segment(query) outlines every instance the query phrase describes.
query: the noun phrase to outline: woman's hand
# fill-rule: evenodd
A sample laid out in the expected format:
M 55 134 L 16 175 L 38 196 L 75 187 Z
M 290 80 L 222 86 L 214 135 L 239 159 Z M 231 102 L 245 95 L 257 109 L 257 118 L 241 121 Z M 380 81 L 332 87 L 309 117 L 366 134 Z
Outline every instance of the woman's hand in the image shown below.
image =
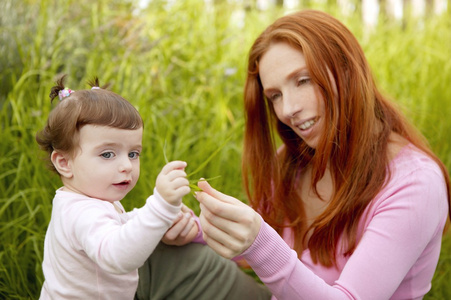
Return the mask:
M 239 255 L 245 251 L 254 241 L 260 229 L 261 223 L 261 217 L 250 207 L 239 200 L 224 194 L 214 189 L 205 181 L 200 180 L 198 185 L 203 191 L 196 193 L 196 198 L 200 203 L 201 213 L 199 218 L 203 232 L 203 237 L 206 243 L 215 251 L 222 256 L 229 259 Z
M 182 246 L 191 242 L 197 236 L 199 229 L 190 209 L 186 205 L 182 204 L 181 215 L 168 230 L 162 238 L 162 242 L 168 245 Z

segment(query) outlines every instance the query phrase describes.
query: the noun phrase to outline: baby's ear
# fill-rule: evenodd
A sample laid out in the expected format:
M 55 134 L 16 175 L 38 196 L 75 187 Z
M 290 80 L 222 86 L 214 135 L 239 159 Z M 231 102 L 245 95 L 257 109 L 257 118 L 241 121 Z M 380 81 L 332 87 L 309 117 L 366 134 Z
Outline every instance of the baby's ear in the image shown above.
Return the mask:
M 55 168 L 61 176 L 65 177 L 66 178 L 71 178 L 73 175 L 69 161 L 69 159 L 68 155 L 54 150 L 51 155 L 51 160 Z

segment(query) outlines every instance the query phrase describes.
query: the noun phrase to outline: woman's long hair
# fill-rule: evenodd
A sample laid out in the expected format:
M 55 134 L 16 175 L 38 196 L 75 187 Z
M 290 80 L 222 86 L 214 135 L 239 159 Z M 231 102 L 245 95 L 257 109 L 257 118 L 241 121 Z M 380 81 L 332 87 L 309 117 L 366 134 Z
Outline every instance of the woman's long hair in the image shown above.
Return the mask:
M 244 93 L 246 120 L 243 161 L 243 174 L 245 186 L 251 205 L 260 211 L 263 218 L 280 233 L 285 226 L 292 227 L 294 233 L 295 249 L 299 256 L 303 250 L 306 233 L 313 229 L 308 244 L 313 260 L 329 267 L 336 263 L 336 249 L 339 238 L 344 235 L 344 255 L 351 255 L 357 244 L 357 230 L 359 221 L 368 205 L 375 197 L 389 177 L 388 143 L 391 132 L 398 133 L 435 160 L 442 170 L 448 185 L 448 202 L 449 198 L 449 177 L 445 166 L 429 148 L 425 139 L 378 90 L 363 51 L 353 34 L 340 22 L 327 14 L 311 9 L 282 17 L 269 27 L 256 39 L 249 53 L 248 70 Z M 325 102 L 325 131 L 315 150 L 311 148 L 287 126 L 278 120 L 270 103 L 265 99 L 259 75 L 259 60 L 274 42 L 285 42 L 303 53 L 312 81 L 316 86 L 316 92 Z M 298 191 L 297 179 L 300 170 L 307 165 L 312 168 L 311 188 L 316 192 L 316 185 L 325 173 L 326 167 L 330 167 L 333 183 L 333 195 L 325 211 L 307 228 L 304 209 Z M 278 152 L 273 127 L 277 131 L 284 145 Z

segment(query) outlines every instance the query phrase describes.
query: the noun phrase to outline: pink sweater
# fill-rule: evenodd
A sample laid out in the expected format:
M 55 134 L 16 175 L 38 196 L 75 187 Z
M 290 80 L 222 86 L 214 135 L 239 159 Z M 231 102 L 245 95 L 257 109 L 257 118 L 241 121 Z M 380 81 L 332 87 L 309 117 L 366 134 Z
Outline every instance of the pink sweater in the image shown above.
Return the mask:
M 253 244 L 242 255 L 273 294 L 273 299 L 285 300 L 306 299 L 312 300 L 335 299 L 421 299 L 430 290 L 432 278 L 436 268 L 440 253 L 442 233 L 447 219 L 448 207 L 446 185 L 440 168 L 428 157 L 418 152 L 411 146 L 405 146 L 390 165 L 392 178 L 376 197 L 366 211 L 368 218 L 360 221 L 358 231 L 359 243 L 352 256 L 346 257 L 338 250 L 337 255 L 338 267 L 326 268 L 321 265 L 313 263 L 308 249 L 304 251 L 299 260 L 295 251 L 290 248 L 293 244 L 288 231 L 284 233 L 284 240 L 266 223 L 262 222 L 260 231 Z
M 153 251 L 180 211 L 182 206 L 173 206 L 169 204 L 154 190 L 154 195 L 149 197 L 143 207 L 127 213 L 118 213 L 111 203 L 97 199 L 90 198 L 79 194 L 57 190 L 53 202 L 52 217 L 45 237 L 43 269 L 45 280 L 41 292 L 40 299 L 133 299 L 138 285 L 138 274 L 137 270 L 145 261 Z M 119 201 L 115 203 L 123 210 Z

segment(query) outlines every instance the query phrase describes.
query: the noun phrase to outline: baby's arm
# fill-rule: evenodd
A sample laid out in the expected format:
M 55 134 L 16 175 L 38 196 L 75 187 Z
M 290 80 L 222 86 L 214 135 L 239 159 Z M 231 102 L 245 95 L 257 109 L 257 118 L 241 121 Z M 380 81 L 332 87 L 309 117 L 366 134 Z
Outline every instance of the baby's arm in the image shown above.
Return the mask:
M 167 202 L 172 205 L 179 206 L 182 202 L 182 197 L 190 192 L 189 183 L 188 179 L 185 177 L 187 176 L 184 170 L 187 165 L 186 162 L 180 161 L 172 161 L 165 165 L 158 176 L 156 180 L 156 188 L 158 192 L 163 198 Z
M 189 184 L 184 171 L 187 163 L 180 161 L 174 161 L 165 165 L 157 178 L 153 195 L 148 198 L 145 205 L 129 214 L 131 218 L 124 224 L 119 223 L 115 210 L 96 209 L 98 205 L 92 210 L 84 208 L 83 212 L 84 218 L 77 218 L 82 223 L 71 226 L 76 230 L 76 240 L 80 241 L 80 248 L 84 250 L 90 258 L 98 264 L 103 270 L 116 274 L 122 274 L 127 273 L 141 266 L 158 244 L 166 231 L 173 225 L 182 207 L 182 197 L 190 192 Z M 88 217 L 90 212 L 93 217 Z

